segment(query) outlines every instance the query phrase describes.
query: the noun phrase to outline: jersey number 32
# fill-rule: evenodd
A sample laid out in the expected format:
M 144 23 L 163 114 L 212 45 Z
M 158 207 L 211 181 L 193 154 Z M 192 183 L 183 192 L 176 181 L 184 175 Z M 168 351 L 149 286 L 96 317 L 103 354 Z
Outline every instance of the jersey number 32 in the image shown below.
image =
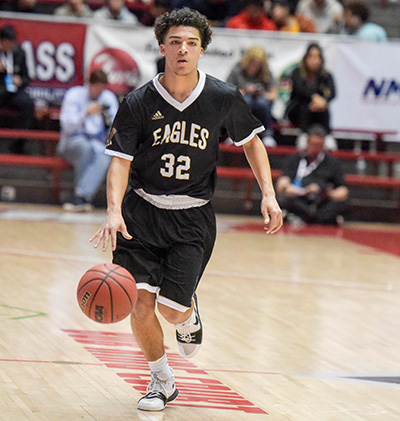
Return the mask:
M 164 161 L 164 167 L 160 168 L 160 172 L 163 177 L 170 178 L 174 176 L 176 179 L 183 180 L 188 180 L 190 177 L 189 171 L 191 166 L 191 162 L 190 157 L 181 155 L 177 158 L 172 154 L 164 154 L 161 158 L 162 161 Z

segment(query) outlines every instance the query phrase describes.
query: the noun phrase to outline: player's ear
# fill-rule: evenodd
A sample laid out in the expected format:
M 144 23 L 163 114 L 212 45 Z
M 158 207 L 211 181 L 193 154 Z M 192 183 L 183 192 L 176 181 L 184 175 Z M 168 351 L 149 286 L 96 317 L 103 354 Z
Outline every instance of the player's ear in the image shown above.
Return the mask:
M 204 52 L 204 48 L 201 48 L 199 56 L 200 59 L 202 57 Z
M 164 57 L 165 55 L 165 48 L 164 44 L 160 44 L 160 52 Z

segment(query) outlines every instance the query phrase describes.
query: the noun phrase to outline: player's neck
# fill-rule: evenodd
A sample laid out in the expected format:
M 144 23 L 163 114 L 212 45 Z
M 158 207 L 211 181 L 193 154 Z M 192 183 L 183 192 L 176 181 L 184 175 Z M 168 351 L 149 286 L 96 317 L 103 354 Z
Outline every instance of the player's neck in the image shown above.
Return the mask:
M 189 97 L 198 84 L 199 75 L 197 70 L 187 75 L 177 75 L 172 72 L 167 72 L 160 77 L 159 81 L 161 84 L 175 100 L 182 103 Z

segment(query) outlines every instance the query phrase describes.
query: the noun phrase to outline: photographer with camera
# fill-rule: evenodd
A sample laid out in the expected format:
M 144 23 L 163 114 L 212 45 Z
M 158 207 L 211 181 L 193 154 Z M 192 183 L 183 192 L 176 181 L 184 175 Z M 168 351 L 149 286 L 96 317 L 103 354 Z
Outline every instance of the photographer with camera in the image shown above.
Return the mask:
M 110 164 L 111 158 L 104 153 L 110 126 L 119 106 L 118 100 L 115 94 L 107 89 L 107 76 L 100 68 L 91 72 L 88 85 L 72 87 L 66 93 L 62 103 L 60 114 L 61 135 L 57 150 L 58 154 L 69 161 L 74 166 L 75 183 L 73 196 L 63 206 L 64 211 L 83 212 L 92 210 L 92 201 L 99 188 L 104 181 Z
M 309 128 L 307 135 L 307 145 L 305 150 L 301 150 L 287 159 L 286 166 L 282 176 L 278 178 L 276 185 L 277 197 L 279 203 L 286 216 L 287 222 L 295 224 L 322 224 L 335 225 L 340 223 L 349 206 L 349 191 L 345 183 L 340 161 L 325 153 L 324 142 L 327 135 L 326 129 L 321 125 L 315 124 Z

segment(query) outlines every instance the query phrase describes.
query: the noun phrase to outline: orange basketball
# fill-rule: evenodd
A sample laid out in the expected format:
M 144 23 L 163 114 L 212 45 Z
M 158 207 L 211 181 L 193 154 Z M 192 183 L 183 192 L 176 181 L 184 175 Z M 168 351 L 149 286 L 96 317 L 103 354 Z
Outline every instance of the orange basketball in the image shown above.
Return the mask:
M 130 314 L 136 303 L 137 297 L 137 292 L 136 283 L 132 275 L 124 268 L 116 264 L 98 264 L 86 271 L 80 279 L 77 289 L 77 298 L 78 304 L 86 316 L 99 323 L 115 323 L 124 319 Z

